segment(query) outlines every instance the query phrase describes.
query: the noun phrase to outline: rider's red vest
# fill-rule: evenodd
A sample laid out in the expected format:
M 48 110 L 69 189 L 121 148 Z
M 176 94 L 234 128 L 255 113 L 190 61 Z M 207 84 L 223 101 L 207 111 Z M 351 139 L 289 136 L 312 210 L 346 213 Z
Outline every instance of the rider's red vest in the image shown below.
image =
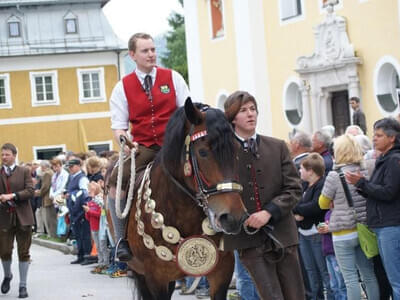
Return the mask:
M 147 147 L 154 145 L 162 145 L 166 127 L 168 120 L 176 109 L 176 94 L 172 79 L 172 70 L 157 67 L 156 79 L 151 90 L 152 94 L 152 100 L 147 96 L 135 72 L 128 75 L 123 78 L 123 84 L 128 103 L 130 126 L 134 141 Z

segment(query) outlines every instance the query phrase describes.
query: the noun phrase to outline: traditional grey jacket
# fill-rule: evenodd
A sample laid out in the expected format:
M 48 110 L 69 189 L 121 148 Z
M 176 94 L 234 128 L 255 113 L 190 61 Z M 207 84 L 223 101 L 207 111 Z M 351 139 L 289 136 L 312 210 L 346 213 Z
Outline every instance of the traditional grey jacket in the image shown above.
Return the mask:
M 329 224 L 329 231 L 334 232 L 356 228 L 356 222 L 366 223 L 366 199 L 360 195 L 352 184 L 347 183 L 353 200 L 354 205 L 354 209 L 351 209 L 348 204 L 339 175 L 336 171 L 330 171 L 327 176 L 325 182 L 322 192 L 322 195 L 332 200 L 334 205 Z M 361 169 L 359 164 L 349 164 L 342 167 L 342 172 L 354 172 Z M 354 215 L 354 210 L 355 208 L 356 216 L 356 219 Z

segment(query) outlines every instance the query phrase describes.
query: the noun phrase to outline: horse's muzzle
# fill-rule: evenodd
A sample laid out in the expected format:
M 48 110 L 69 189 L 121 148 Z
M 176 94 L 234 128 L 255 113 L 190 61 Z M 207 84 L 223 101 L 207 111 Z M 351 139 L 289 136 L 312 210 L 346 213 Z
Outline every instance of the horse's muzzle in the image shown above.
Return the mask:
M 217 222 L 220 227 L 225 234 L 232 234 L 234 235 L 239 233 L 245 220 L 247 219 L 247 215 L 245 213 L 239 218 L 235 217 L 231 214 L 227 213 L 223 213 L 225 214 L 221 214 L 217 219 Z

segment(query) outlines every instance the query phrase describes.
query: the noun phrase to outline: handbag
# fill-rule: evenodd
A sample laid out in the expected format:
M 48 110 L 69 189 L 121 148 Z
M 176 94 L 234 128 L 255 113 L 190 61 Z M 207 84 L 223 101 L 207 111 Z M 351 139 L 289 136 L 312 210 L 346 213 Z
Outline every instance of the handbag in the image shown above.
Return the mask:
M 66 234 L 67 232 L 67 225 L 65 220 L 65 216 L 59 216 L 57 219 L 57 234 L 58 236 L 62 236 Z
M 362 223 L 358 222 L 356 212 L 355 212 L 353 200 L 347 183 L 345 179 L 344 174 L 340 168 L 336 170 L 339 175 L 344 191 L 346 199 L 350 208 L 353 208 L 354 215 L 357 223 L 356 224 L 360 247 L 368 259 L 369 259 L 379 254 L 378 244 L 376 234 L 368 228 L 368 226 Z

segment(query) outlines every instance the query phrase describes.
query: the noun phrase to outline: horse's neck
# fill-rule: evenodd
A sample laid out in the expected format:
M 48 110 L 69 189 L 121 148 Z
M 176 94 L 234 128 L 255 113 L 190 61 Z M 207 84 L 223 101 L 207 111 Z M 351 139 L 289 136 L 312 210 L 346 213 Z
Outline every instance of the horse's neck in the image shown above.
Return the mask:
M 201 223 L 205 216 L 201 208 L 175 184 L 173 183 L 163 171 L 161 167 L 155 167 L 152 172 L 150 178 L 151 182 L 152 196 L 156 203 L 156 211 L 164 215 L 164 222 L 166 226 L 177 226 L 179 229 L 187 231 L 190 226 L 193 226 L 193 230 L 201 229 Z

